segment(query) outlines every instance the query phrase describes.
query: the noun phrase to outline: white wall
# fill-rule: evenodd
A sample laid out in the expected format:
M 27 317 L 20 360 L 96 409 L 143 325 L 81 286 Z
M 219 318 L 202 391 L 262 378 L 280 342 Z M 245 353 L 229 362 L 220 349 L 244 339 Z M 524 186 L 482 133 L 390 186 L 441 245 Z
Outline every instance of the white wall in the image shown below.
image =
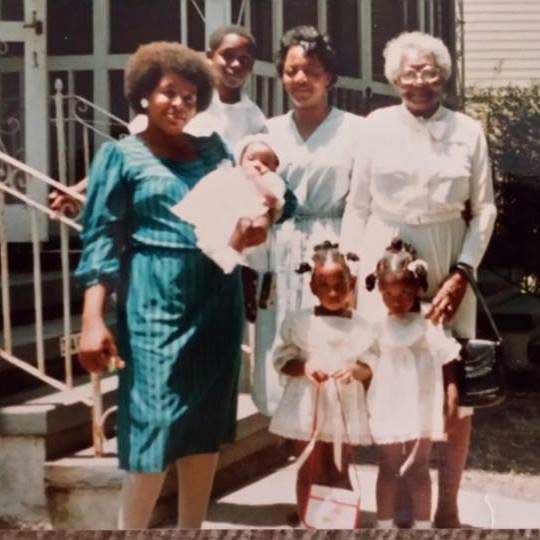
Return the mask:
M 465 38 L 465 78 L 466 86 L 504 86 L 509 84 L 528 85 L 533 79 L 540 83 L 540 0 L 464 0 Z

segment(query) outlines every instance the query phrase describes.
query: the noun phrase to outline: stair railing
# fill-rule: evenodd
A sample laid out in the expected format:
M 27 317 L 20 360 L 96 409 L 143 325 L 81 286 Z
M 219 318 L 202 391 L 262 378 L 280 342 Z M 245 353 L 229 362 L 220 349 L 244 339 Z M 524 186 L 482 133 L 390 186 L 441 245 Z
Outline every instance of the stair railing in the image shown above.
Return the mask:
M 81 231 L 81 225 L 69 217 L 33 199 L 18 188 L 22 178 L 26 181 L 33 179 L 43 182 L 58 191 L 67 195 L 80 204 L 84 203 L 84 197 L 74 190 L 1 151 L 0 152 L 0 174 L 4 180 L 0 184 L 0 266 L 1 296 L 3 323 L 3 342 L 0 351 L 0 358 L 19 369 L 60 391 L 73 389 L 73 380 L 72 357 L 77 347 L 77 338 L 72 333 L 69 284 L 70 280 L 70 270 L 66 254 L 69 253 L 69 233 L 61 237 L 62 282 L 69 285 L 63 288 L 63 336 L 61 342 L 61 347 L 65 362 L 65 376 L 63 381 L 47 374 L 45 365 L 42 282 L 41 257 L 41 241 L 39 232 L 39 219 L 43 216 L 56 220 L 67 230 Z M 8 243 L 5 216 L 6 194 L 25 206 L 30 224 L 33 266 L 36 360 L 37 367 L 14 354 L 13 331 L 11 314 L 10 277 L 8 258 Z M 101 388 L 101 375 L 91 373 L 92 397 L 79 399 L 92 409 L 92 435 L 95 455 L 103 454 L 104 431 L 103 423 L 112 410 L 103 412 Z M 19 182 L 12 181 L 18 176 Z
M 54 387 L 61 390 L 72 388 L 71 369 L 66 369 L 66 381 L 62 382 L 46 375 L 43 332 L 42 277 L 40 256 L 41 250 L 39 228 L 39 220 L 42 215 L 57 220 L 65 226 L 80 232 L 81 226 L 71 218 L 53 210 L 30 197 L 20 189 L 21 184 L 26 184 L 30 178 L 43 182 L 57 190 L 64 192 L 79 202 L 84 202 L 84 197 L 35 169 L 5 153 L 0 151 L 0 174 L 2 178 L 0 185 L 0 252 L 2 296 L 3 334 L 3 346 L 0 350 L 0 357 Z M 8 246 L 7 231 L 5 219 L 6 194 L 25 206 L 28 214 L 31 237 L 33 268 L 35 325 L 36 329 L 36 358 L 37 368 L 13 356 L 13 340 L 10 293 L 9 289 L 10 279 L 8 263 Z M 69 268 L 62 268 L 62 274 L 66 273 L 69 281 Z
M 110 128 L 127 133 L 129 124 L 79 95 L 62 95 L 63 83 L 58 79 L 55 84 L 55 93 L 52 97 L 54 104 L 54 116 L 51 120 L 56 134 L 56 152 L 58 171 L 58 181 L 19 160 L 0 149 L 0 262 L 1 306 L 3 318 L 3 342 L 0 351 L 0 358 L 46 384 L 60 391 L 73 389 L 73 356 L 77 353 L 80 334 L 74 332 L 71 304 L 70 240 L 73 233 L 79 233 L 82 227 L 77 221 L 78 211 L 85 202 L 85 197 L 68 186 L 68 175 L 73 182 L 76 174 L 77 129 L 81 129 L 84 177 L 88 172 L 93 148 L 102 141 L 114 139 L 110 134 Z M 14 346 L 10 289 L 10 279 L 7 230 L 5 216 L 6 196 L 23 205 L 28 215 L 32 250 L 34 311 L 35 361 L 18 357 L 14 353 Z M 60 240 L 60 259 L 62 286 L 62 336 L 60 340 L 60 353 L 64 360 L 64 380 L 48 375 L 46 365 L 42 284 L 40 222 L 44 219 L 54 220 L 59 224 Z M 104 432 L 104 423 L 115 407 L 103 412 L 103 405 L 100 374 L 91 374 L 92 396 L 79 400 L 92 409 L 92 436 L 95 455 L 103 454 Z M 42 202 L 32 198 L 24 189 L 29 180 L 44 183 L 59 193 L 67 195 L 68 203 L 58 210 L 54 210 Z
M 129 132 L 129 124 L 125 121 L 81 96 L 74 94 L 63 94 L 63 83 L 61 79 L 55 79 L 55 93 L 52 97 L 54 104 L 54 117 L 52 121 L 54 125 L 57 137 L 58 174 L 60 182 L 66 184 L 75 182 L 76 176 L 77 126 L 81 129 L 84 170 L 84 176 L 88 175 L 92 152 L 92 141 L 98 147 L 100 141 L 115 140 L 110 131 L 119 133 L 119 138 Z

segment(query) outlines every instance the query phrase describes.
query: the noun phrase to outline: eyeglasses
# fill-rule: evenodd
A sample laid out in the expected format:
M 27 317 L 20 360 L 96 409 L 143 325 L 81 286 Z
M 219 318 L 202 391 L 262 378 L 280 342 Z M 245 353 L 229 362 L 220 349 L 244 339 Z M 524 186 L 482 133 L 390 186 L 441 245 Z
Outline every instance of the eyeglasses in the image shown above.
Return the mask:
M 434 67 L 427 67 L 420 70 L 408 69 L 401 73 L 399 77 L 402 83 L 407 84 L 412 84 L 416 82 L 420 78 L 421 82 L 428 84 L 436 83 L 441 77 L 441 73 L 439 69 Z

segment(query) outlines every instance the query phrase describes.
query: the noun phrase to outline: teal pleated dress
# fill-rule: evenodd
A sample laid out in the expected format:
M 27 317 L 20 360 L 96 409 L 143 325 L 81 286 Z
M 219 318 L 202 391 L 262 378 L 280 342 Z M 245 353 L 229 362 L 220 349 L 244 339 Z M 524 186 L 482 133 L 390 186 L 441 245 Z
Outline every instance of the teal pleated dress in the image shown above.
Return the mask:
M 90 174 L 87 204 L 84 215 L 83 252 L 75 275 L 85 288 L 102 282 L 117 291 L 117 341 L 120 354 L 127 366 L 119 372 L 118 446 L 120 467 L 128 471 L 161 472 L 171 463 L 183 456 L 218 451 L 220 444 L 234 441 L 237 403 L 237 386 L 243 325 L 243 302 L 239 270 L 226 275 L 197 248 L 192 227 L 175 216 L 170 210 L 201 178 L 229 157 L 219 136 L 194 138 L 201 158 L 188 163 L 154 156 L 142 140 L 134 136 L 104 144 L 95 157 Z

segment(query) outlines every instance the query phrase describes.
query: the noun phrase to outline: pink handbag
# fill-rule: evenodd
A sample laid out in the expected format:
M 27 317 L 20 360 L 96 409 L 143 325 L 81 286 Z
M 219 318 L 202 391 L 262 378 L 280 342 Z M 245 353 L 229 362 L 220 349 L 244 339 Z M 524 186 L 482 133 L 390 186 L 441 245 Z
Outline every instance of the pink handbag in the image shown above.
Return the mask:
M 311 484 L 304 521 L 305 525 L 309 528 L 318 529 L 354 529 L 359 527 L 360 523 L 360 497 L 358 491 L 315 484 Z

